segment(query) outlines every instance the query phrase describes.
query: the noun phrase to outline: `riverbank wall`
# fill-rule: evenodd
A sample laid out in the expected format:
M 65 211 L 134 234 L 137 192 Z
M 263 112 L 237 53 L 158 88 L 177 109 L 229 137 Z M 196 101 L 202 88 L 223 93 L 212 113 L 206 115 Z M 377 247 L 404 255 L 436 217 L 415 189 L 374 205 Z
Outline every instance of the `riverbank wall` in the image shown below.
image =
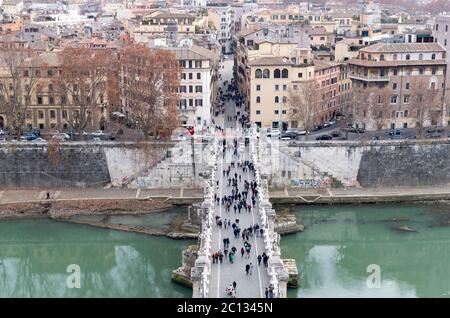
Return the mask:
M 119 187 L 149 189 L 203 188 L 202 174 L 205 168 L 205 143 L 182 142 L 151 142 L 143 143 L 121 142 L 75 142 L 55 144 L 23 143 L 0 143 L 0 184 L 5 188 L 31 188 L 35 187 L 64 188 L 90 188 Z M 262 172 L 267 175 L 270 187 L 286 188 L 299 190 L 342 187 L 346 188 L 357 187 L 370 188 L 398 186 L 433 186 L 450 184 L 450 141 L 446 139 L 434 140 L 342 141 L 267 142 L 260 145 L 263 156 Z

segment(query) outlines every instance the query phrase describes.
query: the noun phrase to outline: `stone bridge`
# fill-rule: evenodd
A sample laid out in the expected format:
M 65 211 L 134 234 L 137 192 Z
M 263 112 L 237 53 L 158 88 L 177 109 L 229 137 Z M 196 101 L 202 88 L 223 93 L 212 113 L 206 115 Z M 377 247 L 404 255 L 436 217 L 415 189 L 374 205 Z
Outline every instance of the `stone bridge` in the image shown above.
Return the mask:
M 227 138 L 226 133 L 215 137 L 210 147 L 210 156 L 208 163 L 209 178 L 206 182 L 205 187 L 204 200 L 201 207 L 201 233 L 199 237 L 199 243 L 198 256 L 191 271 L 194 298 L 218 298 L 227 297 L 226 288 L 236 281 L 236 297 L 265 298 L 266 288 L 273 291 L 273 298 L 286 298 L 286 293 L 289 273 L 281 258 L 280 245 L 280 235 L 274 231 L 275 212 L 269 200 L 266 177 L 260 174 L 259 143 L 255 128 L 252 128 L 238 139 L 238 157 L 233 157 L 233 150 L 229 148 L 223 156 L 223 142 L 228 139 L 227 144 L 231 144 L 235 135 Z M 220 198 L 231 193 L 231 188 L 227 183 L 228 177 L 223 177 L 223 172 L 233 160 L 242 162 L 246 160 L 252 162 L 255 167 L 255 172 L 241 172 L 236 167 L 231 169 L 231 175 L 237 173 L 242 177 L 237 187 L 243 186 L 244 180 L 257 182 L 257 200 L 250 212 L 244 211 L 238 214 L 231 209 L 228 213 L 221 202 L 217 203 L 214 198 L 216 194 Z M 231 228 L 218 227 L 215 222 L 218 215 L 222 220 L 229 219 L 233 222 L 238 218 L 241 229 L 257 224 L 263 229 L 263 234 L 253 235 L 248 242 L 252 245 L 250 255 L 241 256 L 240 251 L 244 241 L 241 237 L 235 238 Z M 225 256 L 222 263 L 213 263 L 212 254 L 220 250 L 224 251 L 223 240 L 227 236 L 230 240 L 230 247 L 234 246 L 238 249 L 233 263 Z M 259 266 L 257 256 L 264 253 L 269 257 L 267 265 L 262 262 Z M 248 275 L 245 270 L 245 266 L 250 263 L 254 266 Z M 249 144 L 245 147 L 245 137 L 249 137 Z

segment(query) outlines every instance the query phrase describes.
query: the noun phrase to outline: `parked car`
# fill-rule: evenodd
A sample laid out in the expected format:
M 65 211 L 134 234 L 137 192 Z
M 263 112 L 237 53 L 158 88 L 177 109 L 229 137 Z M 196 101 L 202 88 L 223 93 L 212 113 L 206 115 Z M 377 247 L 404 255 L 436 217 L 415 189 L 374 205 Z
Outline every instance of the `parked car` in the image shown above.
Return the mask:
M 300 132 L 299 130 L 297 134 L 300 135 L 306 135 L 307 133 L 307 131 L 305 130 L 300 130 Z
M 92 135 L 92 136 L 97 137 L 99 137 L 104 136 L 104 132 L 101 130 L 97 130 L 93 132 Z
M 269 131 L 266 136 L 269 138 L 275 137 L 280 138 L 281 133 L 278 129 L 274 129 L 270 131 Z
M 0 134 L 1 136 L 6 135 L 6 132 L 2 129 L 0 129 Z
M 331 133 L 331 136 L 334 137 L 341 137 L 341 133 L 337 131 L 335 131 Z
M 365 133 L 365 130 L 362 128 L 351 127 L 349 131 L 352 133 Z
M 46 140 L 40 137 L 39 137 L 35 139 L 34 142 L 46 142 Z
M 390 136 L 396 136 L 401 135 L 401 130 L 399 129 L 393 129 L 395 130 L 391 130 L 389 133 Z
M 442 127 L 438 127 L 434 126 L 436 127 L 430 127 L 425 131 L 428 133 L 433 133 L 437 132 L 438 133 L 443 132 L 446 130 Z
M 332 140 L 332 136 L 330 135 L 325 134 L 323 135 L 322 135 L 316 138 L 316 140 Z
M 425 138 L 430 138 L 434 139 L 437 138 L 441 138 L 442 136 L 439 132 L 435 131 L 431 133 L 430 133 L 425 136 Z
M 70 136 L 68 134 L 64 133 L 60 133 L 53 135 L 52 139 L 56 139 L 60 141 L 65 141 L 70 140 Z
M 38 137 L 33 133 L 28 133 L 25 135 L 25 139 L 28 141 L 32 141 L 36 139 Z
M 281 135 L 281 140 L 293 140 L 297 139 L 298 134 L 296 132 L 292 131 L 287 131 L 282 134 Z
M 98 137 L 94 137 L 92 140 L 94 141 L 92 142 L 99 142 L 102 140 Z

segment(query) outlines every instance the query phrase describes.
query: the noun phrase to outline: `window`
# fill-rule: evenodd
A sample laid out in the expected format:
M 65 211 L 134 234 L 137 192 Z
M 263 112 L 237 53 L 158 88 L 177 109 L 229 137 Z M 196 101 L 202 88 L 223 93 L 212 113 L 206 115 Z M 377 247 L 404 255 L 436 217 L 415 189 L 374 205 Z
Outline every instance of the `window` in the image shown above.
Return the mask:
M 49 103 L 50 105 L 54 105 L 55 104 L 55 100 L 53 96 L 49 96 L 48 99 L 49 97 Z
M 199 107 L 203 106 L 203 100 L 201 99 L 196 99 L 195 102 L 195 106 L 199 106 Z
M 405 110 L 404 113 L 404 117 L 408 117 L 408 110 Z M 406 128 L 408 127 L 403 127 Z
M 66 110 L 62 110 L 62 114 L 61 114 L 63 119 L 66 119 L 67 117 L 67 111 Z
M 200 80 L 201 78 L 201 73 L 197 73 L 197 79 Z
M 256 103 L 260 103 L 261 98 L 259 97 L 261 96 L 257 96 L 256 99 Z
M 194 100 L 193 99 L 189 99 L 189 106 L 192 107 L 193 107 L 194 103 Z
M 298 78 L 302 78 L 303 77 L 303 73 L 298 73 Z
M 392 89 L 395 90 L 397 89 L 397 83 L 393 83 Z
M 182 93 L 186 93 L 186 87 L 187 86 L 183 85 L 179 87 L 179 92 Z
M 391 104 L 397 104 L 397 95 L 393 95 L 392 97 L 391 95 Z
M 279 97 L 277 96 L 275 96 L 274 101 L 275 103 L 279 103 Z
M 49 84 L 48 86 L 48 90 L 49 92 L 53 92 L 53 84 Z
M 285 85 L 287 84 L 283 85 L 283 91 L 286 91 L 287 89 L 287 85 Z
M 195 68 L 201 68 L 202 66 L 202 61 L 195 61 Z
M 278 115 L 279 114 L 279 110 L 276 110 L 275 109 L 274 114 Z
M 270 71 L 268 69 L 264 69 L 263 72 L 263 78 L 270 78 Z
M 278 91 L 279 89 L 279 85 L 275 85 L 275 91 Z
M 38 117 L 39 119 L 43 119 L 44 117 L 44 112 L 41 110 L 39 110 L 38 113 Z
M 181 79 L 184 80 L 186 79 L 186 73 L 181 73 Z
M 287 102 L 287 100 L 286 96 L 283 96 L 282 98 L 282 102 L 285 103 Z
M 56 117 L 56 111 L 54 110 L 50 110 L 50 117 L 51 119 L 55 119 Z
M 188 76 L 189 79 L 193 79 L 193 73 L 189 73 Z
M 298 90 L 298 85 L 294 84 L 293 86 L 293 90 Z
M 288 78 L 288 70 L 287 69 L 283 69 L 282 72 L 282 78 Z
M 406 60 L 410 60 L 410 54 L 406 54 Z
M 407 83 L 405 85 L 406 90 L 410 89 L 410 85 L 411 84 Z
M 260 91 L 261 90 L 261 86 L 260 85 L 256 85 L 256 91 Z
M 432 75 L 435 75 L 436 73 L 436 67 L 432 67 Z
M 382 53 L 380 56 L 380 61 L 384 61 L 384 56 Z
M 286 110 L 282 110 L 282 114 L 286 114 L 288 112 Z
M 275 69 L 274 72 L 274 78 L 279 78 L 281 77 L 281 73 L 280 69 Z
M 256 115 L 260 115 L 261 111 L 260 113 L 260 110 L 256 110 Z
M 198 93 L 202 93 L 202 86 L 201 85 L 197 85 L 195 88 L 195 92 Z
M 435 89 L 436 87 L 436 83 L 435 82 L 431 82 L 431 86 L 430 84 L 431 89 Z
M 436 56 L 434 53 L 433 53 L 431 57 L 432 60 L 435 60 Z
M 421 52 L 419 55 L 419 60 L 423 60 L 423 55 Z
M 419 67 L 419 74 L 422 75 L 424 74 L 424 67 Z
M 403 99 L 403 103 L 405 104 L 409 104 L 409 95 L 405 95 Z
M 29 71 L 28 70 L 24 70 L 23 72 L 23 76 L 25 77 L 29 77 Z
M 255 72 L 255 78 L 262 78 L 262 73 L 261 69 L 257 69 Z
M 47 69 L 47 75 L 50 77 L 54 76 L 53 75 L 53 70 L 49 69 L 48 71 Z
M 393 55 L 393 60 L 397 60 L 397 55 L 395 52 Z
M 37 103 L 38 105 L 42 105 L 43 103 L 43 97 L 41 96 L 37 96 Z
M 193 93 L 193 86 L 191 85 L 189 85 L 189 93 Z

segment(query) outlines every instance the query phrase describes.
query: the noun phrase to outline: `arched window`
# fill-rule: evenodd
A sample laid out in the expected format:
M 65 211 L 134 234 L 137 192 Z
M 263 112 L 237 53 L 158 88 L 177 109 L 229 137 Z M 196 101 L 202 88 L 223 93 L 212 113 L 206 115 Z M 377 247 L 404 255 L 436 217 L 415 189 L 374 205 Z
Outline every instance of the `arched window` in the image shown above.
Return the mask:
M 281 74 L 280 69 L 275 69 L 274 72 L 274 78 L 280 78 L 281 76 Z
M 288 78 L 288 70 L 287 69 L 283 69 L 282 72 L 282 78 Z
M 256 99 L 256 103 L 260 103 L 260 96 L 257 96 Z
M 286 96 L 283 96 L 282 98 L 282 102 L 285 103 L 287 102 L 287 100 Z
M 380 61 L 384 61 L 384 54 L 381 54 L 380 57 Z
M 368 60 L 371 60 L 371 54 L 368 54 Z
M 436 55 L 434 53 L 433 53 L 431 57 L 433 61 L 434 59 L 435 61 Z
M 270 78 L 270 71 L 268 69 L 264 69 L 263 72 L 263 78 Z
M 275 96 L 275 103 L 279 103 L 279 97 L 277 96 Z
M 419 60 L 423 60 L 423 55 L 421 52 L 419 55 Z
M 410 60 L 410 54 L 406 54 L 406 60 Z
M 262 78 L 262 73 L 261 69 L 257 69 L 255 72 L 255 78 Z

